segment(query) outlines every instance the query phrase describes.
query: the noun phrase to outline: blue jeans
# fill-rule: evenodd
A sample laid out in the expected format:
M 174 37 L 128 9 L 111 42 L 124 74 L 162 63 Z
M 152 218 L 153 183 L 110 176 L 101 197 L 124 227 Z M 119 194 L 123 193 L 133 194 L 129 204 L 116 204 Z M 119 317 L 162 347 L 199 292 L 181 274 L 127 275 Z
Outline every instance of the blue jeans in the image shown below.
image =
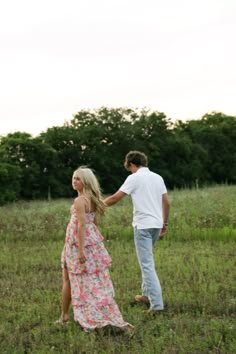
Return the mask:
M 142 276 L 142 295 L 147 296 L 150 302 L 150 309 L 158 310 L 162 310 L 164 308 L 162 296 L 162 292 L 159 280 L 155 269 L 155 265 L 153 255 L 153 247 L 155 243 L 159 238 L 159 234 L 161 229 L 156 228 L 144 229 L 140 229 L 134 228 L 134 239 L 136 250 L 137 256 L 141 270 Z

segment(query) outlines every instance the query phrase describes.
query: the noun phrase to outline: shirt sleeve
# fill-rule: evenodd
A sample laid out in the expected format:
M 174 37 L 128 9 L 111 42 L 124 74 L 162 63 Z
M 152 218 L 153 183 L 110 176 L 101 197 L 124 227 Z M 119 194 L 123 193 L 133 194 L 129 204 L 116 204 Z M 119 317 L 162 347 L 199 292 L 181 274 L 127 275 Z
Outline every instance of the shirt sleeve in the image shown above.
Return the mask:
M 131 175 L 127 177 L 123 184 L 119 189 L 121 191 L 129 195 L 134 192 L 135 188 L 135 180 L 134 175 Z
M 162 180 L 162 194 L 166 194 L 167 193 L 167 189 L 164 182 L 163 178 L 161 178 Z

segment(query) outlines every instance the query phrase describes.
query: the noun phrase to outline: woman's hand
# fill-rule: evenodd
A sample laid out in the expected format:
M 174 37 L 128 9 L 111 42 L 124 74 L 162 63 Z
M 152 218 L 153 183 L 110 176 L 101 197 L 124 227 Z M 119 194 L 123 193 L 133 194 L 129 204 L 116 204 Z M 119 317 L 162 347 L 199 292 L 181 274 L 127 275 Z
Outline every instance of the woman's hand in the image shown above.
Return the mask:
M 86 258 L 83 252 L 78 252 L 78 256 L 79 262 L 80 264 L 84 264 L 86 262 Z

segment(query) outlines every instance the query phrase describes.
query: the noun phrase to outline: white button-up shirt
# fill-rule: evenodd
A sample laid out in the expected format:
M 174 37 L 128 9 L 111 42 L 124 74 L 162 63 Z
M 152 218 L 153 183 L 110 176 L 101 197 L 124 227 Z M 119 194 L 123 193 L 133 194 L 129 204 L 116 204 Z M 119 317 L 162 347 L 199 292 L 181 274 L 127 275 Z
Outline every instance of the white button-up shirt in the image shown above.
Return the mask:
M 168 192 L 167 191 L 163 178 L 159 175 L 155 173 L 150 171 L 148 167 L 140 167 L 136 172 L 129 176 L 127 178 L 119 190 L 131 196 L 132 201 L 133 205 L 133 226 L 139 229 L 156 228 L 163 228 L 162 203 L 162 195 Z

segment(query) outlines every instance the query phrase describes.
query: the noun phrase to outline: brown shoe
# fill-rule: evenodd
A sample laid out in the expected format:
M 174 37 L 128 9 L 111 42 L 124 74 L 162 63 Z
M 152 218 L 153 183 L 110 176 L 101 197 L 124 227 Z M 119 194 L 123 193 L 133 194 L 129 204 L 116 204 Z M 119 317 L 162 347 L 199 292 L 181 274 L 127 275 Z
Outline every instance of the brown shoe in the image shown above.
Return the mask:
M 139 302 L 143 303 L 148 304 L 150 303 L 148 297 L 143 295 L 136 295 L 135 298 L 136 301 Z
M 164 310 L 147 309 L 149 310 L 144 310 L 143 313 L 152 315 L 156 315 L 162 312 Z

